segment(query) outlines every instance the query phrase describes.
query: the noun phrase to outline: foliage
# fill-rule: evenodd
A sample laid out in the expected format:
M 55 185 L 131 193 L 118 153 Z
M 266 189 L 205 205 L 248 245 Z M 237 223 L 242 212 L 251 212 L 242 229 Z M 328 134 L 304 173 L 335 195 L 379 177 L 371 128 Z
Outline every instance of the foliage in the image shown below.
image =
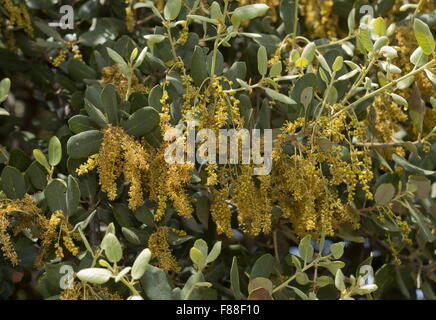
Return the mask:
M 5 299 L 354 299 L 435 298 L 436 96 L 436 57 L 434 36 L 436 11 L 435 1 L 291 0 L 271 1 L 151 0 L 71 1 L 74 14 L 72 30 L 51 25 L 65 18 L 59 11 L 62 1 L 0 0 L 0 242 L 3 255 L 0 259 L 0 298 Z M 170 129 L 187 130 L 189 122 L 195 122 L 198 129 L 273 129 L 272 171 L 267 175 L 252 175 L 259 164 L 167 163 L 165 152 L 172 142 L 166 136 Z M 205 141 L 197 137 L 196 146 Z

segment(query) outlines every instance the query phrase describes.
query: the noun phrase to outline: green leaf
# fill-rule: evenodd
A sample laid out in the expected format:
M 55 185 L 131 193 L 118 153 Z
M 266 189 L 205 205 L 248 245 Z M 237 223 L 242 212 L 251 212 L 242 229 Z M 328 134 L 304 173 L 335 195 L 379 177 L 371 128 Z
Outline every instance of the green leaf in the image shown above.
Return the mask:
M 338 242 L 340 243 L 335 243 L 330 246 L 330 250 L 333 255 L 334 259 L 338 259 L 341 258 L 344 252 L 344 248 L 345 244 L 344 242 Z
M 282 63 L 283 62 L 279 61 L 275 63 L 274 63 L 271 68 L 270 71 L 270 77 L 274 78 L 280 75 L 282 71 Z
M 393 101 L 399 105 L 401 105 L 405 107 L 406 110 L 408 108 L 408 104 L 407 100 L 400 96 L 394 93 L 392 93 L 390 94 L 393 99 Z
M 295 64 L 296 62 L 300 57 L 300 54 L 298 50 L 297 49 L 293 49 L 290 53 L 290 61 L 294 62 Z M 318 56 L 321 57 L 323 56 Z
M 338 269 L 335 276 L 335 286 L 338 290 L 342 292 L 346 288 L 345 285 L 345 278 L 341 270 L 339 269 Z
M 95 71 L 90 67 L 80 60 L 78 59 L 71 59 L 68 63 L 67 67 L 68 71 L 68 73 L 72 76 L 74 80 L 82 82 L 84 78 L 85 79 L 97 79 L 97 75 Z
M 215 1 L 211 4 L 210 8 L 210 12 L 211 16 L 212 19 L 216 19 L 222 21 L 224 21 L 224 17 L 219 4 L 217 1 Z
M 394 280 L 394 268 L 392 264 L 384 264 L 376 271 L 375 276 L 375 283 L 377 284 L 378 288 L 378 289 L 375 295 L 375 299 L 379 299 L 382 294 L 390 285 Z
M 258 70 L 261 75 L 264 76 L 267 72 L 267 52 L 265 47 L 264 46 L 260 46 L 257 53 Z
M 172 290 L 167 277 L 164 271 L 158 268 L 151 265 L 148 265 L 140 281 L 145 293 L 149 299 L 154 300 L 173 300 Z
M 112 212 L 116 220 L 116 221 L 121 227 L 132 228 L 134 224 L 134 221 L 131 212 L 126 204 L 122 203 L 115 203 L 112 207 Z
M 159 112 L 161 111 L 162 105 L 160 101 L 162 97 L 163 93 L 162 87 L 160 85 L 156 85 L 151 89 L 148 97 L 148 101 L 151 107 L 152 107 L 158 111 Z M 192 72 L 192 67 L 191 69 L 191 76 L 194 77 L 193 73 Z
M 221 241 L 217 241 L 212 248 L 212 249 L 208 255 L 206 260 L 206 264 L 208 264 L 216 260 L 220 254 L 221 252 Z
M 113 280 L 117 283 L 118 282 L 131 271 L 132 268 L 130 267 L 126 267 L 124 268 L 119 272 L 115 278 L 115 280 Z
M 195 203 L 196 211 L 197 216 L 199 220 L 207 230 L 208 226 L 210 211 L 210 207 L 208 198 L 205 196 L 200 196 Z
M 273 290 L 273 283 L 269 279 L 261 277 L 251 279 L 248 285 L 248 292 L 250 293 L 259 288 L 263 288 L 264 289 L 271 295 Z
M 11 83 L 11 82 L 9 78 L 4 78 L 4 79 L 0 81 L 0 103 L 1 103 L 6 100 L 9 94 Z
M 135 112 L 124 122 L 122 126 L 125 130 L 127 134 L 132 135 L 136 137 L 141 137 L 151 132 L 159 125 L 160 119 L 158 112 L 154 108 L 150 107 L 146 107 L 139 109 Z
M 365 26 L 362 26 L 359 33 L 360 39 L 366 51 L 371 52 L 373 49 L 373 43 L 371 37 L 371 33 L 369 29 Z
M 50 165 L 54 167 L 60 163 L 62 156 L 62 148 L 60 140 L 55 136 L 54 136 L 50 139 L 48 149 L 48 161 Z
M 134 280 L 140 279 L 144 274 L 147 268 L 152 255 L 151 251 L 147 248 L 146 248 L 138 255 L 133 264 L 131 272 L 132 278 Z
M 69 217 L 73 215 L 77 210 L 78 207 L 80 203 L 80 190 L 78 180 L 74 177 L 70 175 L 69 174 L 67 181 L 66 200 L 66 204 L 67 210 L 66 215 Z
M 204 257 L 207 257 L 208 253 L 208 246 L 206 242 L 202 239 L 197 239 L 194 244 L 194 247 L 198 249 Z
M 431 188 L 431 181 L 425 177 L 416 175 L 410 175 L 409 177 L 407 186 L 413 185 L 417 188 L 413 191 L 415 193 L 417 198 L 424 200 L 428 198 L 430 196 Z
M 234 10 L 234 11 L 231 17 L 231 21 L 234 26 L 239 26 L 241 20 L 249 20 L 262 16 L 267 12 L 269 8 L 267 5 L 263 4 L 251 4 L 253 5 L 248 5 L 240 7 Z
M 406 88 L 410 87 L 411 84 L 415 81 L 415 77 L 413 76 L 409 76 L 402 80 L 397 83 L 397 89 L 402 90 L 406 89 Z M 386 84 L 381 84 L 384 85 Z
M 95 130 L 91 130 L 83 132 L 70 137 L 67 143 L 67 153 L 74 159 L 86 158 L 94 154 L 98 153 L 103 137 L 103 133 L 99 131 Z
M 138 55 L 139 51 L 138 48 L 135 47 L 132 51 L 130 57 L 130 63 L 134 63 L 133 62 Z
M 107 48 L 107 52 L 110 58 L 117 64 L 121 66 L 127 67 L 127 64 L 123 58 L 114 50 L 108 47 Z
M 291 290 L 292 288 L 296 294 L 303 300 L 308 300 L 308 296 L 302 291 L 299 289 L 295 287 L 290 286 Z
M 337 72 L 342 69 L 343 65 L 343 62 L 344 60 L 342 56 L 337 56 L 332 66 L 334 72 Z
M 147 36 L 143 37 L 147 39 L 147 45 L 149 42 L 150 46 L 152 46 L 154 45 L 154 43 L 158 43 L 164 40 L 166 38 L 162 35 L 148 35 L 148 39 Z M 148 48 L 146 47 L 144 47 L 136 60 L 134 65 L 133 66 L 135 69 L 141 66 L 146 56 Z
M 313 88 L 311 87 L 307 87 L 303 89 L 301 93 L 300 100 L 301 104 L 304 106 L 305 110 L 307 109 L 312 101 L 313 97 Z
M 338 82 L 339 81 L 347 80 L 352 78 L 360 72 L 360 70 L 359 69 L 355 69 L 337 78 Z M 327 80 L 326 76 L 325 79 Z M 322 71 L 321 69 L 320 71 Z
M 387 45 L 380 47 L 380 53 L 382 53 L 385 57 L 390 59 L 394 59 L 398 57 L 398 53 L 396 49 L 390 46 L 385 46 Z M 385 38 L 387 37 L 382 37 Z
M 287 96 L 283 94 L 277 92 L 273 90 L 268 88 L 264 88 L 264 89 L 268 96 L 275 100 L 279 101 L 286 104 L 297 104 L 294 100 Z
M 406 202 L 406 207 L 411 214 L 414 219 L 419 226 L 420 227 L 420 231 L 426 241 L 431 243 L 435 241 L 436 237 L 432 232 L 430 228 L 431 226 L 431 222 L 426 222 L 426 220 L 422 213 L 407 201 Z
M 392 154 L 392 158 L 399 166 L 403 168 L 407 171 L 417 174 L 428 175 L 435 175 L 436 171 L 432 171 L 423 169 L 416 166 L 412 164 L 408 161 L 402 157 L 396 154 Z
M 379 36 L 385 36 L 386 34 L 386 23 L 383 17 L 379 17 L 375 19 L 374 25 L 374 29 L 375 33 Z
M 234 295 L 236 300 L 241 300 L 242 298 L 242 294 L 240 290 L 239 269 L 238 271 L 237 257 L 233 257 L 232 264 L 230 272 L 230 275 L 231 289 Z
M 322 267 L 323 267 L 327 268 L 332 275 L 336 275 L 337 270 L 344 267 L 345 265 L 345 263 L 341 261 L 327 261 L 325 262 L 321 262 L 318 264 Z
M 302 58 L 307 60 L 307 64 L 310 64 L 313 60 L 315 56 L 316 50 L 316 44 L 313 42 L 311 42 L 305 46 L 301 55 L 301 59 Z
M 68 120 L 68 125 L 70 130 L 75 134 L 86 131 L 96 129 L 96 127 L 89 117 L 84 115 L 75 115 Z
M 167 20 L 172 20 L 176 19 L 180 12 L 182 4 L 182 1 L 180 0 L 168 0 L 164 8 L 164 18 Z
M 429 79 L 433 84 L 434 85 L 436 86 L 436 77 L 430 70 L 426 69 L 424 69 L 424 71 Z
M 395 195 L 395 188 L 392 184 L 388 183 L 384 183 L 384 184 L 379 185 L 374 196 L 375 200 L 375 202 L 379 205 L 388 205 Z
M 422 49 L 423 51 L 426 55 L 430 55 L 434 52 L 435 48 L 435 42 L 431 31 L 427 24 L 420 20 L 415 18 L 414 24 L 414 28 L 415 36 L 419 45 Z
M 109 261 L 113 263 L 115 263 L 119 261 L 122 257 L 122 250 L 121 245 L 115 234 L 111 233 L 107 233 L 103 239 L 101 243 L 101 247 Z
M 338 99 L 338 92 L 335 86 L 331 86 L 328 90 L 324 91 L 326 92 L 324 93 L 327 98 L 327 102 L 332 105 L 336 103 Z
M 67 215 L 68 209 L 67 211 L 66 194 L 67 187 L 63 181 L 59 179 L 53 179 L 47 186 L 44 191 L 45 198 L 49 207 L 52 212 L 59 210 L 63 212 L 64 215 Z
M 219 75 L 221 75 L 223 71 L 224 67 L 224 57 L 220 51 L 218 49 L 216 52 L 215 65 L 214 74 Z M 213 52 L 210 52 L 207 56 L 206 60 L 207 70 L 209 75 L 210 75 L 212 70 L 211 70 L 213 58 Z
M 26 186 L 24 177 L 15 167 L 6 166 L 3 170 L 1 176 L 1 189 L 6 195 L 9 199 L 22 199 L 26 192 Z
M 194 264 L 195 263 L 197 265 L 200 270 L 202 270 L 204 267 L 206 263 L 206 258 L 198 248 L 192 247 L 190 250 L 190 257 Z
M 319 70 L 320 76 L 323 82 L 327 85 L 329 84 L 329 81 L 326 74 L 325 73 L 323 68 L 320 68 Z
M 348 34 L 351 35 L 355 30 L 355 16 L 356 10 L 354 7 L 349 13 L 347 18 L 348 30 Z
M 117 93 L 114 85 L 113 84 L 109 84 L 104 87 L 104 88 L 101 93 L 101 100 L 103 105 L 105 109 L 106 117 L 109 121 L 111 124 L 118 125 L 118 102 Z
M 302 267 L 301 263 L 298 257 L 294 255 L 291 255 L 291 259 L 293 264 L 297 270 L 297 271 L 301 271 Z
M 198 87 L 202 84 L 203 80 L 207 78 L 208 74 L 207 75 L 206 57 L 204 52 L 202 48 L 198 46 L 195 46 L 191 62 L 191 75 L 194 81 L 194 84 Z
M 35 188 L 39 190 L 43 190 L 47 184 L 47 173 L 46 169 L 41 166 L 40 164 L 35 161 L 26 169 L 25 175 L 29 178 L 29 179 L 31 183 Z
M 265 254 L 258 258 L 254 264 L 250 274 L 250 279 L 253 279 L 259 277 L 269 278 L 273 270 L 274 265 L 275 261 L 273 256 L 270 254 Z
M 251 291 L 247 299 L 248 300 L 272 300 L 271 294 L 264 288 L 256 288 Z
M 304 285 L 308 284 L 310 280 L 309 279 L 306 273 L 302 272 L 297 272 L 295 276 L 296 276 L 296 280 L 298 284 L 303 285 Z
M 316 278 L 316 283 L 319 288 L 321 288 L 334 283 L 333 279 L 331 277 L 327 276 L 321 276 Z
M 141 241 L 136 233 L 132 230 L 126 227 L 122 227 L 122 232 L 127 241 L 133 244 L 133 245 L 137 245 L 137 246 L 141 244 Z
M 92 220 L 95 215 L 97 211 L 95 210 L 94 210 L 87 216 L 85 220 L 79 222 L 74 226 L 73 231 L 80 230 L 78 229 L 82 230 L 86 229 L 86 228 L 91 220 Z
M 428 62 L 428 56 L 424 54 L 421 47 L 418 47 L 412 54 L 410 57 L 410 61 L 416 66 L 418 67 L 422 66 Z
M 51 169 L 46 157 L 43 152 L 38 149 L 34 149 L 33 151 L 33 155 L 34 155 L 36 161 L 41 165 L 49 172 Z
M 300 256 L 303 260 L 306 263 L 311 261 L 314 253 L 314 249 L 312 245 L 311 244 L 311 237 L 310 235 L 306 235 L 300 242 L 299 247 L 298 246 Z
M 103 284 L 107 282 L 111 278 L 112 274 L 109 270 L 101 268 L 88 268 L 80 270 L 77 274 L 77 277 L 82 281 L 89 282 L 95 284 Z
M 247 72 L 247 67 L 245 62 L 238 61 L 233 63 L 231 67 L 225 72 L 225 76 L 230 80 L 234 82 L 233 86 L 237 85 L 236 80 L 237 79 L 245 79 Z
M 201 23 L 206 22 L 204 23 L 209 23 L 217 25 L 219 23 L 214 19 L 212 19 L 204 16 L 198 15 L 187 15 L 187 18 L 189 18 L 193 20 Z
M 322 55 L 317 55 L 317 59 L 322 67 L 323 68 L 327 71 L 328 71 L 329 74 L 331 74 L 331 70 L 329 65 L 325 59 Z M 346 61 L 347 64 L 350 61 Z
M 88 114 L 90 119 L 99 127 L 103 129 L 107 129 L 108 123 L 107 119 L 103 113 L 88 100 L 85 97 L 85 109 Z

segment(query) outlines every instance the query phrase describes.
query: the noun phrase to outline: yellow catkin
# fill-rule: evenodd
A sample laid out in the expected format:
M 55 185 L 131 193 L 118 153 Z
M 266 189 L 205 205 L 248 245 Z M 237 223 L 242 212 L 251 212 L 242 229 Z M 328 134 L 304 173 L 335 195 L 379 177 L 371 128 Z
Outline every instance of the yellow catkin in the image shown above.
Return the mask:
M 27 8 L 24 4 L 24 2 L 21 2 L 16 6 L 12 0 L 0 0 L 1 5 L 2 4 L 9 16 L 9 20 L 10 28 L 14 28 L 15 27 L 20 28 L 24 28 L 25 32 L 31 37 L 35 36 L 29 13 Z
M 265 198 L 264 200 L 266 190 L 262 190 L 262 194 L 260 191 L 255 185 L 252 174 L 253 168 L 249 166 L 242 166 L 241 170 L 242 172 L 233 179 L 233 194 L 232 198 L 236 205 L 238 213 L 238 221 L 241 227 L 250 235 L 257 235 L 262 231 L 266 233 L 270 228 L 270 207 L 268 206 L 268 212 L 264 212 Z M 266 188 L 264 184 L 262 188 Z
M 225 234 L 228 238 L 232 237 L 232 233 L 231 222 L 232 214 L 228 205 L 226 202 L 228 198 L 228 189 L 225 185 L 222 189 L 213 189 L 212 194 L 213 199 L 211 205 L 211 216 L 216 225 L 218 235 L 219 234 Z
M 133 32 L 135 28 L 136 22 L 135 12 L 133 8 L 132 0 L 126 0 L 125 2 L 127 6 L 126 6 L 125 10 L 126 20 L 126 25 L 127 29 L 129 32 Z
M 157 259 L 157 266 L 164 270 L 166 273 L 171 272 L 180 273 L 180 267 L 172 254 L 168 241 L 168 234 L 169 228 L 161 226 L 157 230 L 156 232 L 150 235 L 148 242 L 148 247 L 152 253 L 153 258 Z
M 37 206 L 30 195 L 26 194 L 22 199 L 16 199 L 12 200 L 8 199 L 4 199 L 0 201 L 0 242 L 4 257 L 8 259 L 13 265 L 17 265 L 19 261 L 15 250 L 12 243 L 10 234 L 7 232 L 10 225 L 8 218 L 15 213 L 20 216 L 20 223 L 14 232 L 15 235 L 22 230 L 30 226 L 32 222 L 40 223 L 42 218 L 41 211 Z
M 172 201 L 174 207 L 179 215 L 186 218 L 191 217 L 193 209 L 188 196 L 184 189 L 186 185 L 191 179 L 190 172 L 194 166 L 193 164 L 174 165 L 170 165 L 164 162 L 159 162 L 155 159 L 150 165 L 149 176 L 148 180 L 149 182 L 150 199 L 158 201 L 158 210 L 155 216 L 155 220 L 159 221 L 165 212 L 165 208 L 167 207 L 167 201 Z M 163 153 L 158 156 L 163 158 Z
M 67 49 L 62 49 L 59 53 L 57 57 L 52 61 L 52 65 L 55 67 L 59 67 L 60 66 L 62 62 L 64 62 L 68 54 L 69 50 Z
M 394 142 L 394 135 L 401 129 L 400 125 L 408 119 L 407 115 L 404 112 L 401 107 L 396 104 L 389 98 L 378 96 L 375 99 L 372 105 L 375 111 L 375 122 L 373 129 L 376 135 L 376 139 L 381 142 Z M 400 147 L 391 147 L 389 148 L 383 148 L 378 150 L 384 158 L 390 159 L 393 153 L 404 154 L 404 150 Z M 365 122 L 371 125 L 368 119 Z
M 333 14 L 332 10 L 333 6 L 333 1 L 329 0 L 324 1 L 312 0 L 299 0 L 299 8 L 302 16 L 303 16 L 308 35 L 312 38 L 336 38 L 338 35 L 339 26 L 338 25 L 338 15 Z
M 112 83 L 116 88 L 116 90 L 119 96 L 124 98 L 127 92 L 128 86 L 128 80 L 123 75 L 117 65 L 112 65 L 114 66 L 109 66 L 102 68 L 101 73 L 102 76 L 99 82 L 104 86 L 109 83 Z M 134 73 L 131 80 L 131 92 L 137 92 L 148 93 L 149 89 L 141 83 L 137 76 Z
M 108 199 L 112 201 L 117 197 L 117 180 L 123 173 L 126 181 L 130 183 L 129 192 L 129 209 L 135 210 L 144 203 L 143 188 L 143 178 L 148 169 L 148 156 L 142 144 L 127 134 L 121 127 L 110 126 L 103 131 L 104 135 L 102 143 L 98 154 L 90 157 L 87 162 L 81 165 L 76 171 L 79 175 L 87 173 L 92 169 L 97 168 L 99 179 L 99 183 L 103 191 L 107 193 Z
M 188 23 L 185 21 L 184 21 L 180 24 L 182 24 L 182 28 L 179 39 L 178 38 L 177 42 L 179 45 L 183 45 L 187 42 L 189 34 L 189 30 Z
M 315 143 L 311 149 L 299 154 L 285 155 L 279 145 L 273 152 L 274 163 L 270 183 L 273 187 L 270 198 L 272 202 L 279 204 L 285 218 L 292 222 L 293 230 L 299 235 L 311 234 L 316 238 L 323 232 L 327 235 L 334 235 L 342 224 L 347 223 L 357 229 L 360 218 L 349 210 L 344 199 L 340 199 L 334 187 L 344 183 L 347 187 L 349 204 L 353 201 L 356 188 L 360 182 L 367 193 L 367 197 L 371 200 L 372 196 L 368 186 L 372 176 L 370 159 L 365 159 L 364 152 L 352 151 L 351 161 L 347 162 L 341 159 L 343 155 L 340 148 L 334 147 L 328 152 L 322 152 Z M 332 140 L 343 140 L 347 132 L 354 131 L 355 134 L 364 135 L 357 124 L 346 124 L 343 116 L 340 121 L 329 121 L 321 117 L 320 121 L 322 133 Z M 304 125 L 304 119 L 300 119 L 284 125 L 284 132 L 292 134 L 298 131 Z M 320 168 L 324 163 L 329 164 L 330 172 L 330 177 L 326 177 Z
M 53 59 L 52 64 L 55 67 L 59 67 L 66 59 L 70 51 L 74 54 L 73 58 L 76 59 L 84 61 L 79 48 L 73 41 L 68 41 L 66 44 L 66 48 L 61 49 L 57 57 Z
M 82 56 L 79 48 L 77 44 L 76 44 L 72 41 L 68 41 L 67 44 L 67 48 L 74 54 L 73 58 L 76 59 L 84 61 Z
M 97 285 L 88 283 L 84 283 L 79 281 L 73 281 L 72 285 L 62 291 L 59 297 L 60 300 L 124 300 L 118 293 L 109 292 L 107 288 Z
M 43 231 L 41 238 L 42 240 L 39 254 L 36 260 L 36 266 L 40 266 L 44 263 L 44 259 L 48 253 L 51 246 L 54 242 L 55 253 L 59 259 L 64 259 L 64 251 L 59 240 L 63 240 L 64 247 L 75 257 L 80 251 L 74 243 L 73 239 L 79 240 L 79 235 L 71 230 L 74 229 L 60 209 L 51 214 L 50 219 L 49 219 L 44 222 L 42 227 Z

